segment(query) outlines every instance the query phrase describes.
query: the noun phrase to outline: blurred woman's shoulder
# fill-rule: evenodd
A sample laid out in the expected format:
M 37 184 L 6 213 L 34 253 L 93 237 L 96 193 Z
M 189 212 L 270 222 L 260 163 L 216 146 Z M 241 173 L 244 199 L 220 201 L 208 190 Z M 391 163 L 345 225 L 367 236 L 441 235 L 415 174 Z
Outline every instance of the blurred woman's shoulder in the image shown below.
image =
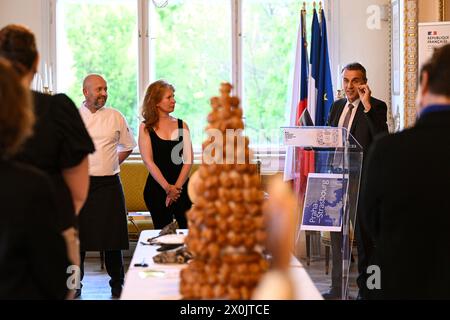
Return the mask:
M 56 112 L 57 113 L 62 113 L 72 115 L 75 113 L 78 113 L 78 109 L 75 104 L 66 94 L 62 94 L 50 95 L 39 92 L 33 91 L 33 97 L 36 115 L 44 114 L 48 112 L 52 113 Z

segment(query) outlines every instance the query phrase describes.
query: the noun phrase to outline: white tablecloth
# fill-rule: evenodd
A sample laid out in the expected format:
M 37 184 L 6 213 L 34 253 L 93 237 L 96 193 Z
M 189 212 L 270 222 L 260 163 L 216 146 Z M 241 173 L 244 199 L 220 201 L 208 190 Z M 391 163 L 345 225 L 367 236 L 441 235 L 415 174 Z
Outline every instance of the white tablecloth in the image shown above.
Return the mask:
M 160 230 L 149 230 L 141 232 L 140 237 L 126 276 L 124 286 L 121 297 L 122 300 L 165 300 L 182 299 L 179 290 L 179 276 L 180 270 L 186 266 L 178 264 L 157 264 L 153 262 L 153 257 L 160 252 L 155 251 L 159 246 L 147 245 L 141 244 L 141 241 L 145 243 L 147 239 L 158 235 Z M 322 296 L 313 283 L 305 270 L 299 261 L 294 258 L 292 259 L 291 276 L 295 284 L 296 299 L 303 300 L 313 300 L 322 299 Z M 135 264 L 144 262 L 147 263 L 149 267 L 136 267 Z M 188 230 L 177 230 L 186 234 Z

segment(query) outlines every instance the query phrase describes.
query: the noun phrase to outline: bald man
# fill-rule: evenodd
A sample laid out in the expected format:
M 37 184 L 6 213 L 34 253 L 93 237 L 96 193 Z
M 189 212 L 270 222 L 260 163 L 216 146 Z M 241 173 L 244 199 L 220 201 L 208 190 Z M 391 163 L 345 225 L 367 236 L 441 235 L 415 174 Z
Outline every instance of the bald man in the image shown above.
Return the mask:
M 106 80 L 101 76 L 94 73 L 86 77 L 83 83 L 83 92 L 85 99 L 80 109 L 81 116 L 89 133 L 95 144 L 96 152 L 89 157 L 90 188 L 87 201 L 80 213 L 79 221 L 81 267 L 81 279 L 83 279 L 84 271 L 83 265 L 86 251 L 100 251 L 105 253 L 105 265 L 108 273 L 111 278 L 109 282 L 112 296 L 116 298 L 120 297 L 124 280 L 124 273 L 122 251 L 128 249 L 127 215 L 122 186 L 119 178 L 120 164 L 129 156 L 136 145 L 134 138 L 123 115 L 119 111 L 105 106 L 108 96 Z M 77 296 L 81 295 L 81 287 L 77 292 Z

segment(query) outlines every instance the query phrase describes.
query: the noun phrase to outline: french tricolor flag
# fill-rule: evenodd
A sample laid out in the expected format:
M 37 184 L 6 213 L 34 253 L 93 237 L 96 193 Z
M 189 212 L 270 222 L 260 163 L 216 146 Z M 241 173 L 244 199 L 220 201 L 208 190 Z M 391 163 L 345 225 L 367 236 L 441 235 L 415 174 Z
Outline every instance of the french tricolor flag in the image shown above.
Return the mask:
M 321 63 L 320 59 L 321 39 L 321 33 L 320 26 L 316 9 L 314 9 L 313 14 L 311 34 L 311 43 L 310 60 L 311 58 L 310 71 L 308 81 L 308 104 L 307 108 L 314 122 L 316 115 L 317 99 L 319 79 L 320 63 Z
M 296 120 L 295 125 L 300 125 L 300 118 L 304 111 L 307 107 L 308 97 L 308 75 L 309 61 L 307 51 L 306 28 L 306 18 L 304 14 L 301 14 L 301 54 L 300 61 L 301 65 L 300 76 L 300 97 L 296 113 Z
M 293 85 L 292 96 L 290 102 L 290 111 L 289 126 L 296 126 L 300 125 L 300 118 L 303 112 L 307 108 L 308 94 L 308 76 L 309 62 L 307 50 L 306 31 L 306 12 L 302 11 L 300 23 L 298 31 L 293 79 Z M 288 148 L 286 152 L 284 175 L 284 180 L 292 180 L 294 177 L 294 167 L 293 160 L 294 162 L 293 148 Z

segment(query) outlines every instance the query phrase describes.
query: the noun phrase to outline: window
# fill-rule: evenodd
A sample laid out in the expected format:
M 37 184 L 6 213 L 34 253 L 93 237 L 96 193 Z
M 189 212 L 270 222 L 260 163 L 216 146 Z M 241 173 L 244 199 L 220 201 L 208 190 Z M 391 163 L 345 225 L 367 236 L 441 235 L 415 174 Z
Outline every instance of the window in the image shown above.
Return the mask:
M 79 106 L 84 100 L 82 93 L 82 82 L 85 76 L 90 73 L 98 73 L 104 75 L 108 82 L 109 95 L 107 105 L 112 106 L 123 113 L 135 133 L 138 122 L 138 75 L 137 17 L 137 1 L 123 0 L 57 0 L 57 92 L 66 92 Z
M 176 91 L 175 93 L 177 104 L 173 115 L 184 120 L 190 128 L 193 144 L 199 147 L 204 139 L 204 129 L 206 125 L 206 117 L 210 110 L 209 100 L 211 96 L 218 95 L 219 84 L 223 81 L 231 81 L 231 65 L 232 61 L 231 52 L 231 8 L 228 1 L 218 0 L 180 0 L 170 2 L 165 8 L 157 8 L 150 3 L 150 43 L 151 47 L 150 56 L 153 68 L 150 68 L 151 81 L 163 78 L 174 84 Z
M 246 124 L 246 133 L 250 138 L 253 147 L 279 146 L 280 127 L 286 123 L 285 111 L 289 93 L 289 75 L 293 59 L 301 6 L 301 2 L 293 0 L 173 0 L 165 1 L 143 0 L 48 0 L 55 8 L 55 29 L 57 72 L 57 92 L 66 92 L 79 106 L 83 100 L 82 91 L 82 79 L 89 73 L 99 73 L 104 75 L 108 82 L 109 92 L 108 104 L 122 111 L 136 136 L 140 117 L 140 104 L 148 84 L 157 79 L 163 78 L 175 85 L 177 104 L 174 115 L 185 120 L 191 129 L 195 150 L 200 150 L 206 124 L 206 117 L 210 110 L 209 97 L 219 94 L 219 84 L 223 81 L 232 82 L 235 87 L 234 94 L 240 95 Z
M 242 4 L 242 21 L 243 27 L 242 54 L 243 66 L 242 70 L 243 80 L 243 102 L 246 119 L 246 133 L 251 139 L 252 144 L 263 145 L 273 144 L 278 145 L 280 132 L 280 127 L 286 124 L 285 111 L 289 85 L 289 73 L 293 61 L 291 57 L 297 35 L 299 20 L 299 1 L 289 0 L 280 1 L 272 0 L 245 0 Z

